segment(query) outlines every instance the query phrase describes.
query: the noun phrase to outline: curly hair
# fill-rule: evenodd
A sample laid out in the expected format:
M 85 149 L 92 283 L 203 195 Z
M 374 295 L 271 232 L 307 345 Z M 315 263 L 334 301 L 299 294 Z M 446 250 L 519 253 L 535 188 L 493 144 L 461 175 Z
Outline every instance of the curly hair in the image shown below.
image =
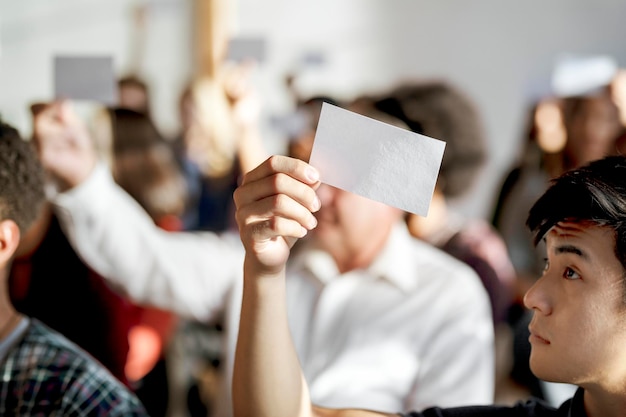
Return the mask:
M 23 140 L 16 129 L 0 120 L 0 220 L 13 220 L 19 228 L 21 233 L 25 233 L 28 228 L 38 215 L 45 198 L 43 169 L 32 144 Z
M 400 85 L 389 94 L 374 101 L 376 108 L 401 120 L 414 132 L 435 138 L 447 142 L 439 177 L 438 185 L 446 197 L 458 197 L 470 188 L 483 166 L 487 155 L 487 145 L 481 119 L 474 103 L 456 87 L 445 81 L 435 80 L 434 81 L 410 82 Z

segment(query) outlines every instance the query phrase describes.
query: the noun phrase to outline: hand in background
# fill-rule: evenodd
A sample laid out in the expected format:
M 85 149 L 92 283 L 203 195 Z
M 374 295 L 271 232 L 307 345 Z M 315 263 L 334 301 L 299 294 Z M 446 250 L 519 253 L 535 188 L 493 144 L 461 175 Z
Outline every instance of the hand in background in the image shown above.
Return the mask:
M 34 132 L 33 139 L 43 166 L 60 191 L 71 189 L 86 180 L 93 170 L 97 161 L 97 154 L 87 129 L 73 109 L 70 103 L 66 101 L 58 101 L 50 103 L 43 103 L 32 105 L 31 110 L 33 116 Z

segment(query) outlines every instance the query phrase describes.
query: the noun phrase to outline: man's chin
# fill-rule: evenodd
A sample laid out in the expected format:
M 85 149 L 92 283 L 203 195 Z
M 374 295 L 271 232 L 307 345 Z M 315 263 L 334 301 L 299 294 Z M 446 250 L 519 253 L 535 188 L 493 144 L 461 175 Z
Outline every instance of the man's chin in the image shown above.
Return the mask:
M 538 378 L 544 381 L 549 382 L 563 382 L 559 376 L 554 373 L 555 368 L 553 361 L 549 361 L 544 358 L 540 359 L 536 358 L 537 357 L 533 358 L 533 354 L 531 353 L 530 361 L 529 363 L 531 372 Z

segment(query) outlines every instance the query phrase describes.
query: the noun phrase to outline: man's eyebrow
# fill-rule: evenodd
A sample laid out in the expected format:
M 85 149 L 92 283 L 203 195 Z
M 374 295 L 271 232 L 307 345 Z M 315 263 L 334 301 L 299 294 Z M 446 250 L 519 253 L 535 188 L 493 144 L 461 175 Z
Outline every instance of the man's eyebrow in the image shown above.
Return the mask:
M 587 255 L 587 254 L 577 247 L 572 245 L 562 245 L 555 248 L 554 251 L 557 254 L 572 254 L 577 255 L 584 259 L 584 260 L 588 260 L 589 259 Z

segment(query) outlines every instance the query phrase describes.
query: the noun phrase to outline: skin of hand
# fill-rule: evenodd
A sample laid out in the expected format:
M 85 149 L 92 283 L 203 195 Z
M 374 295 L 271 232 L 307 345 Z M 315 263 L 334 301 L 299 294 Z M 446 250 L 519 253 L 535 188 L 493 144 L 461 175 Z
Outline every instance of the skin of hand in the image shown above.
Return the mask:
M 68 101 L 55 101 L 57 102 L 36 104 L 31 107 L 34 129 L 33 140 L 43 166 L 50 177 L 55 183 L 60 191 L 66 191 L 84 182 L 90 175 L 97 163 L 97 154 L 87 128 L 77 115 Z
M 291 248 L 297 239 L 303 237 L 318 224 L 313 214 L 321 205 L 315 191 L 320 185 L 319 174 L 315 169 L 306 163 L 297 159 L 276 155 L 267 159 L 259 166 L 245 175 L 242 184 L 234 193 L 234 200 L 237 208 L 236 217 L 242 241 L 246 250 L 246 259 L 251 262 L 258 276 L 275 275 L 283 270 Z
M 260 100 L 256 91 L 251 81 L 252 72 L 255 67 L 254 62 L 246 62 L 226 69 L 223 78 L 223 84 L 226 95 L 232 107 L 234 123 L 241 129 L 256 128 L 261 110 Z

